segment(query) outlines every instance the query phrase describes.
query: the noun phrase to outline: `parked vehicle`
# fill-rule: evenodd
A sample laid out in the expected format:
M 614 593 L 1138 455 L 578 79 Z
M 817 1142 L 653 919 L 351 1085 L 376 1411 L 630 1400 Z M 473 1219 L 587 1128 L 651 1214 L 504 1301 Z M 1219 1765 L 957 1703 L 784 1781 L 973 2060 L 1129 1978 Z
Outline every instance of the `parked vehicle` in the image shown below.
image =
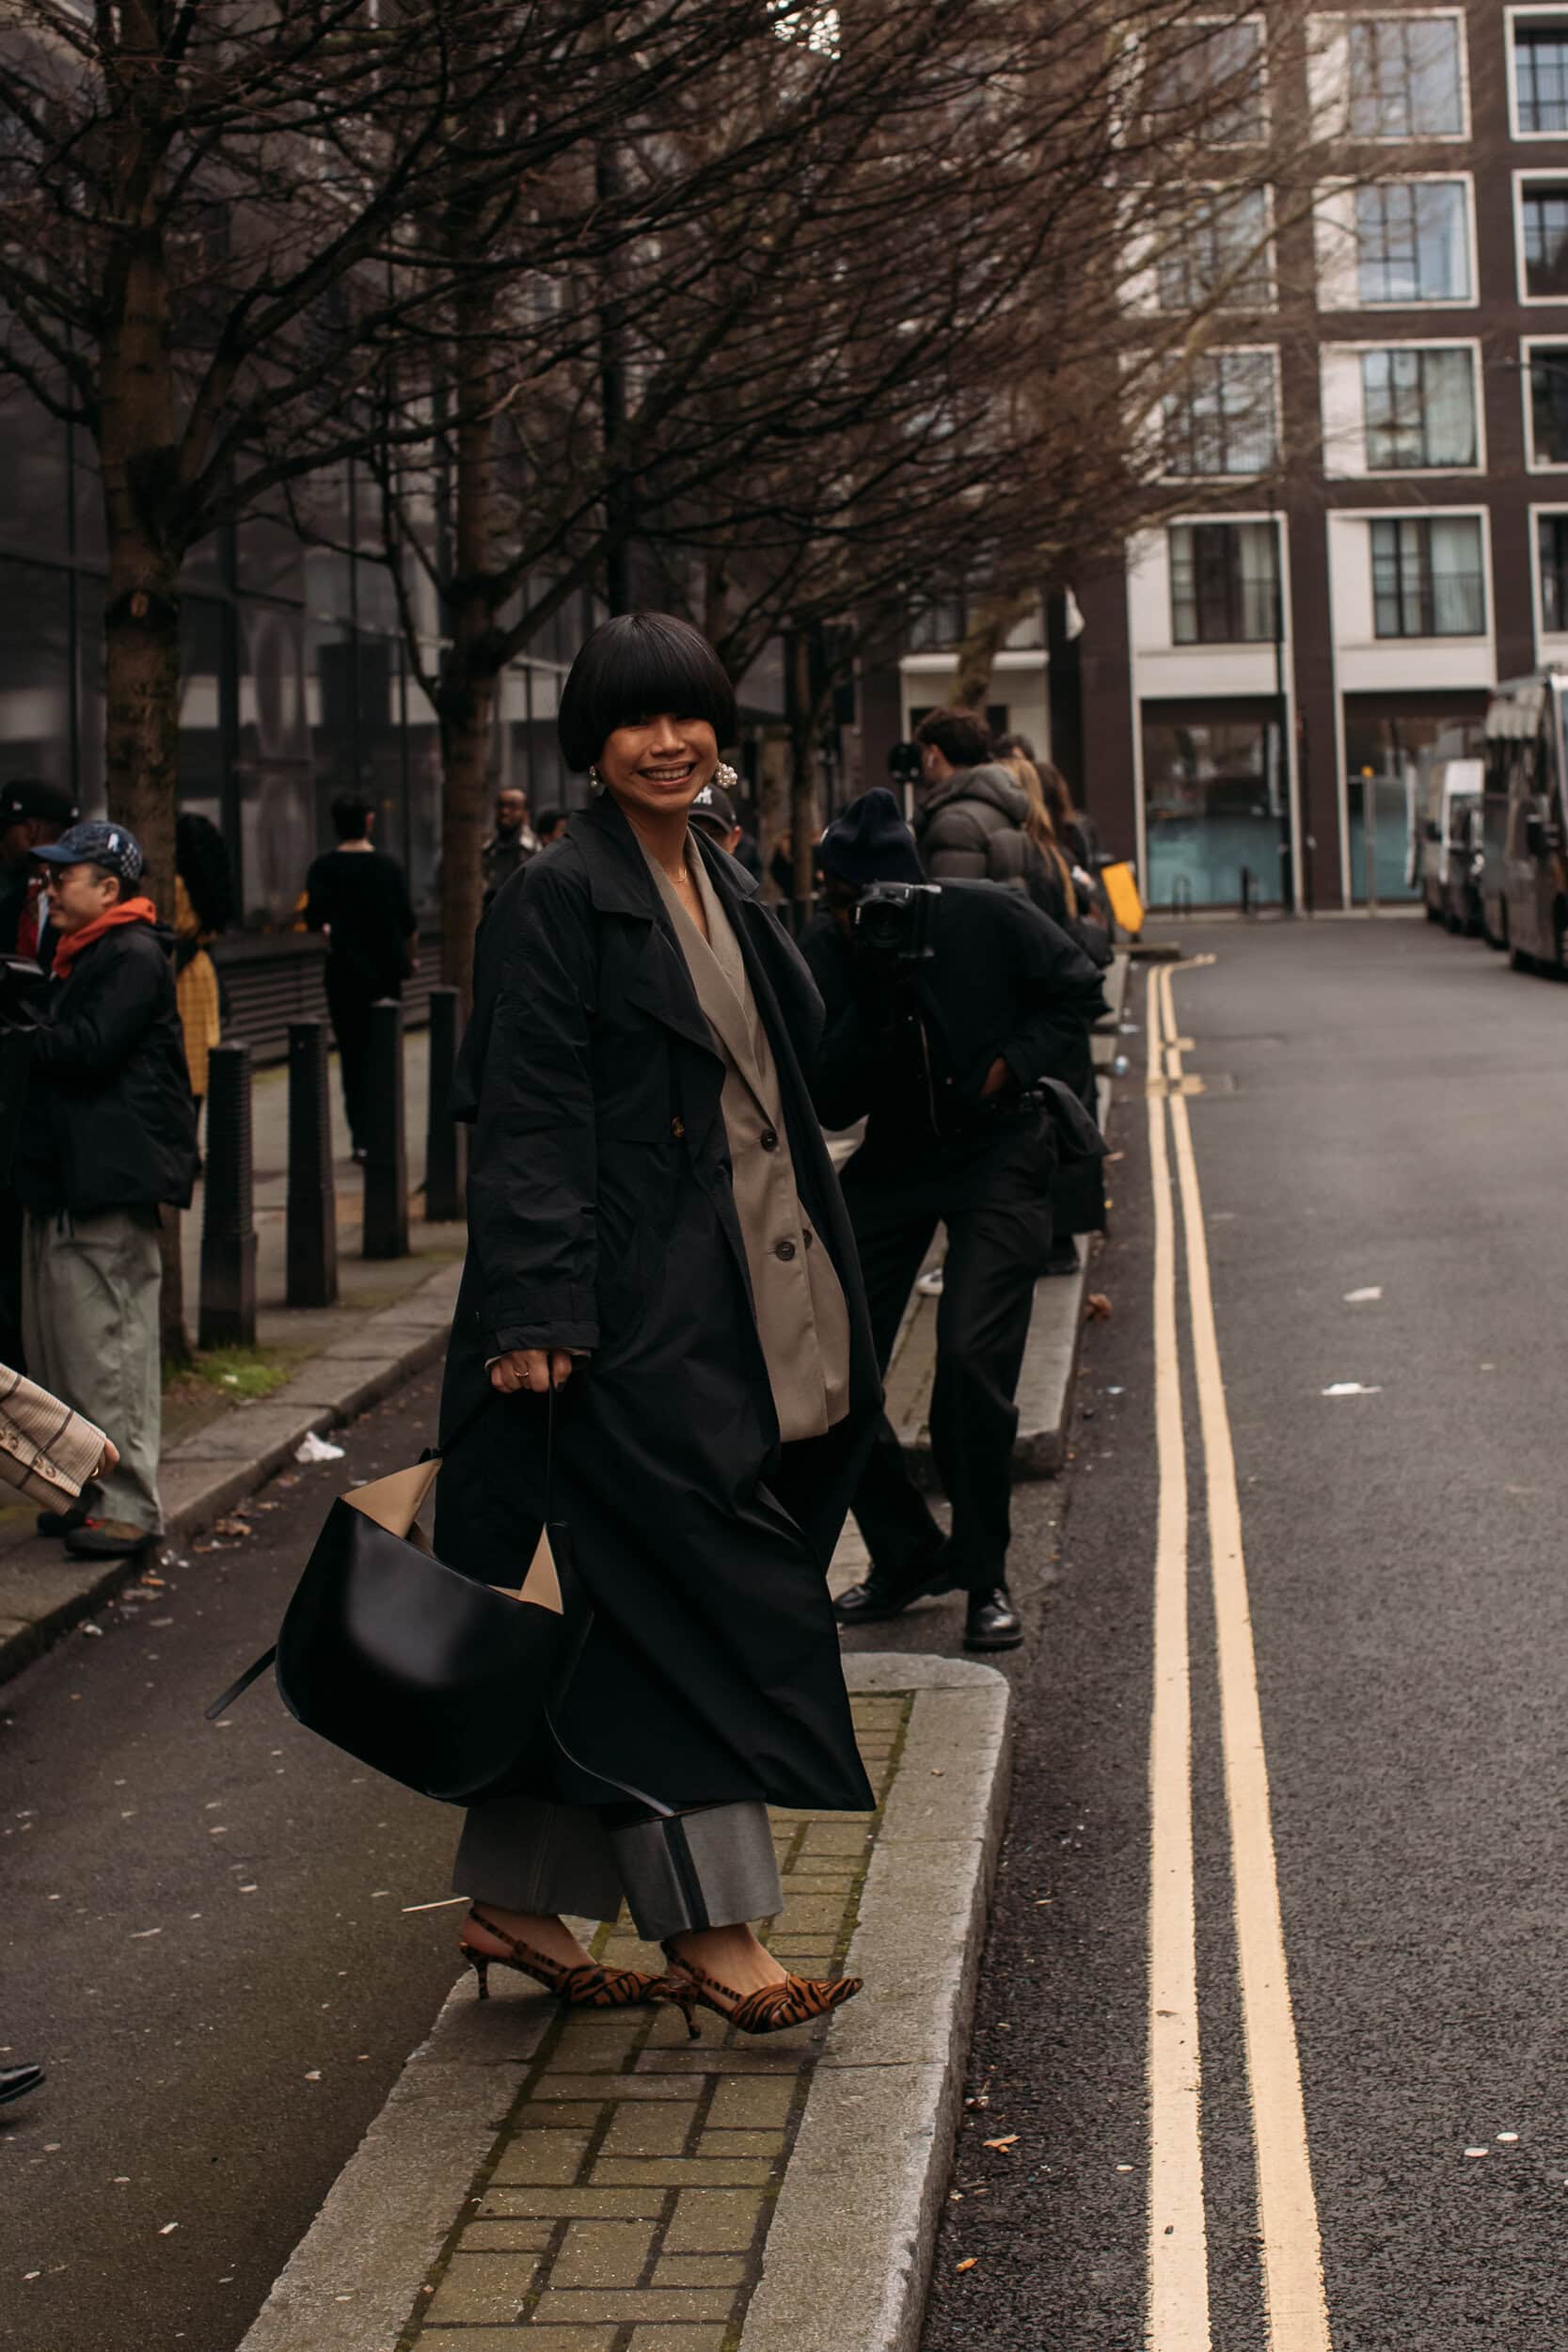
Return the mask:
M 1481 886 L 1484 869 L 1481 795 L 1479 789 L 1456 798 L 1448 846 L 1443 917 L 1449 931 L 1469 937 L 1482 935 Z
M 1564 726 L 1564 697 L 1568 692 L 1568 669 L 1557 665 L 1498 686 L 1485 719 L 1487 750 L 1482 822 L 1482 898 L 1484 932 L 1493 943 L 1508 949 L 1513 968 L 1568 974 L 1568 821 L 1563 796 L 1568 762 Z
M 1416 872 L 1428 919 L 1446 922 L 1450 930 L 1479 930 L 1479 882 L 1476 878 L 1474 920 L 1465 886 L 1470 880 L 1470 862 L 1481 835 L 1479 823 L 1486 765 L 1481 758 L 1457 758 L 1435 761 L 1425 778 L 1425 806 Z

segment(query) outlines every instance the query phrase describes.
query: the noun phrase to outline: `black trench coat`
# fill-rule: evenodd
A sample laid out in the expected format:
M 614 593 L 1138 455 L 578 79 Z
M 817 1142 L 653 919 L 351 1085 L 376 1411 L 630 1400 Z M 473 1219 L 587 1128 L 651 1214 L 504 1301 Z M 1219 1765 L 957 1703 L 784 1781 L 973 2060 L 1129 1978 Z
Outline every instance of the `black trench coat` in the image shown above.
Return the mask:
M 782 1448 L 735 1209 L 721 1099 L 724 1069 L 642 852 L 617 805 L 607 798 L 574 818 L 569 837 L 531 861 L 499 892 L 478 941 L 474 1011 L 459 1064 L 455 1109 L 474 1124 L 468 1184 L 469 1246 L 445 1373 L 441 1424 L 451 1429 L 486 1392 L 486 1359 L 523 1346 L 590 1351 L 558 1400 L 554 1517 L 566 1519 L 596 1615 L 558 1727 L 572 1760 L 542 1742 L 534 1789 L 574 1804 L 613 1801 L 598 1774 L 673 1804 L 762 1799 L 794 1806 L 863 1810 L 872 1801 L 854 1740 L 825 1574 L 881 1399 L 853 1238 L 800 1069 L 822 1026 L 822 1006 L 801 959 L 741 867 L 693 834 L 736 936 L 776 1059 L 800 1200 L 844 1286 L 851 1325 L 850 1417 L 825 1438 Z M 501 1398 L 451 1456 L 439 1483 L 435 1548 L 452 1567 L 499 1585 L 520 1582 L 544 1513 L 544 1399 Z

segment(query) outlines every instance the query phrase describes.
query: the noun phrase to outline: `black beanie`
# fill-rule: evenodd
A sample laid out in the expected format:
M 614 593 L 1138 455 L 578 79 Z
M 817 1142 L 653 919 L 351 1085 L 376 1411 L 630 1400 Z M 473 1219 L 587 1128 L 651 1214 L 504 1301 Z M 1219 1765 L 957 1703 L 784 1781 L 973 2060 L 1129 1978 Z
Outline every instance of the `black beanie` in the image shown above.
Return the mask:
M 827 829 L 816 848 L 817 864 L 829 874 L 860 886 L 884 882 L 921 883 L 925 880 L 912 834 L 903 818 L 894 794 L 884 787 L 875 787 L 856 801 Z

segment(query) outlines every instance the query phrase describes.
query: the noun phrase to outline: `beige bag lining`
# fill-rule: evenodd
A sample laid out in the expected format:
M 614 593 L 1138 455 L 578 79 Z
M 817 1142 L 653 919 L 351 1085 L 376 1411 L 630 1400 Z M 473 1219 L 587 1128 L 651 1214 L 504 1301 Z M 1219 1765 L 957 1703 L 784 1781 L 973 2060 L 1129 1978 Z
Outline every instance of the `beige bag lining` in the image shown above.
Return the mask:
M 431 1546 L 419 1522 L 441 1468 L 439 1458 L 393 1472 L 350 1491 L 342 1499 L 389 1533 L 411 1542 L 431 1557 Z M 564 1610 L 547 1530 L 542 1530 L 531 1565 L 519 1589 L 499 1588 L 512 1597 L 562 1614 Z

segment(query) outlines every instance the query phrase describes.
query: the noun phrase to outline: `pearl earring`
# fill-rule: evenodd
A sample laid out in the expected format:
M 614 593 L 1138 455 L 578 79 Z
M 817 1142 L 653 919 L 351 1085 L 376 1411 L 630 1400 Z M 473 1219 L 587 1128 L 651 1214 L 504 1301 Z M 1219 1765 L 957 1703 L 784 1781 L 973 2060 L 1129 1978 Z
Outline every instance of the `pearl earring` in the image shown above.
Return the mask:
M 586 777 L 590 793 L 595 796 L 602 795 L 606 788 L 605 781 L 595 765 L 591 765 Z
M 721 761 L 716 770 L 712 781 L 714 786 L 730 795 L 736 789 L 739 780 L 736 771 L 727 763 Z

